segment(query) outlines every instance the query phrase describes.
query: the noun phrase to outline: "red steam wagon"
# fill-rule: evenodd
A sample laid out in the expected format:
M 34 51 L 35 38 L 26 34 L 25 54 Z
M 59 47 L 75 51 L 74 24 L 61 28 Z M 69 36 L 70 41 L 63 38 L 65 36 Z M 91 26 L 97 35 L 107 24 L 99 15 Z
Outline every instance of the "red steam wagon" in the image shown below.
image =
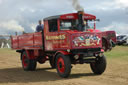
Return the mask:
M 98 21 L 98 19 L 96 19 L 96 16 L 79 11 L 78 13 L 73 13 L 55 16 L 52 16 L 44 19 L 44 30 L 41 32 L 32 33 L 28 33 L 16 36 L 11 36 L 11 40 L 12 48 L 13 49 L 22 54 L 21 55 L 22 66 L 25 71 L 32 71 L 36 69 L 37 61 L 41 64 L 45 63 L 45 61 L 49 60 L 49 62 L 52 68 L 56 68 L 59 75 L 60 76 L 65 78 L 69 76 L 71 71 L 72 65 L 73 64 L 83 64 L 85 63 L 90 64 L 91 69 L 94 73 L 95 74 L 101 74 L 105 71 L 106 67 L 106 58 L 103 53 L 106 51 L 111 50 L 113 46 L 114 47 L 116 42 L 116 38 L 115 31 L 108 31 L 100 32 L 102 31 L 96 29 L 96 21 Z

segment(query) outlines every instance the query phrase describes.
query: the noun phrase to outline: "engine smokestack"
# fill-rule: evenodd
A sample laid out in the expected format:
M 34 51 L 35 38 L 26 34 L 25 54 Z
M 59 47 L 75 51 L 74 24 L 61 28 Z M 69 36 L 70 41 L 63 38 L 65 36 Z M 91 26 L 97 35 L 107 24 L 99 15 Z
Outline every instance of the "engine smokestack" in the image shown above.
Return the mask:
M 83 31 L 84 29 L 84 21 L 83 17 L 84 13 L 84 9 L 80 4 L 78 0 L 72 0 L 72 4 L 75 10 L 79 12 L 77 12 L 78 14 L 78 29 L 79 31 Z
M 79 31 L 83 31 L 84 29 L 84 12 L 82 11 L 78 11 L 78 29 Z
M 84 8 L 80 5 L 78 0 L 72 0 L 72 4 L 75 10 L 78 11 L 84 11 Z

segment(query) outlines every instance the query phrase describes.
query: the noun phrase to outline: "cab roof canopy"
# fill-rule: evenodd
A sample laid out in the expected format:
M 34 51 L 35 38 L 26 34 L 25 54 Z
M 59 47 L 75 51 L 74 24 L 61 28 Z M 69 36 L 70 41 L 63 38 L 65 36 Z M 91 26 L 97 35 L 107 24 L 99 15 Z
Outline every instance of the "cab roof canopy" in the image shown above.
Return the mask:
M 55 16 L 51 16 L 43 19 L 46 20 L 59 19 L 78 19 L 78 13 L 71 13 L 67 14 L 59 15 Z M 83 16 L 84 14 L 84 19 L 90 20 L 94 19 L 95 21 L 96 17 L 96 16 L 90 14 L 84 13 Z

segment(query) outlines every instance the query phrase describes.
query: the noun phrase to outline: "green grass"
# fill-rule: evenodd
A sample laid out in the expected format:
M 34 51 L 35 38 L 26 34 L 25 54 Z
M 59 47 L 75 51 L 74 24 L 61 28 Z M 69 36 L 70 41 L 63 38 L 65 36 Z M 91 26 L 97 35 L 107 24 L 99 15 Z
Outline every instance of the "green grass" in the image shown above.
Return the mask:
M 104 53 L 107 58 L 112 59 L 118 59 L 127 60 L 128 62 L 128 46 L 116 46 L 116 47 L 111 50 L 112 51 L 106 52 Z M 17 51 L 11 49 L 3 48 L 5 49 L 0 49 L 0 54 L 4 56 L 5 55 L 9 55 L 7 56 L 12 55 L 17 56 L 20 54 L 15 52 Z
M 114 48 L 109 52 L 106 52 L 104 53 L 107 58 L 115 59 L 119 59 L 128 60 L 128 46 L 117 46 Z

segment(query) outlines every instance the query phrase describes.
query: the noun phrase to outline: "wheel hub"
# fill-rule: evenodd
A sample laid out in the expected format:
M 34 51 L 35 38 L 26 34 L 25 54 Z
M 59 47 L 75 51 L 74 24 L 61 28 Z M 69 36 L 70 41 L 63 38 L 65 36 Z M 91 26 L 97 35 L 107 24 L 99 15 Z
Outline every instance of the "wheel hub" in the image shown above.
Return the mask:
M 60 73 L 64 73 L 65 71 L 65 66 L 63 58 L 60 57 L 57 62 L 57 66 Z
M 60 61 L 59 66 L 61 69 L 62 67 L 62 63 Z

